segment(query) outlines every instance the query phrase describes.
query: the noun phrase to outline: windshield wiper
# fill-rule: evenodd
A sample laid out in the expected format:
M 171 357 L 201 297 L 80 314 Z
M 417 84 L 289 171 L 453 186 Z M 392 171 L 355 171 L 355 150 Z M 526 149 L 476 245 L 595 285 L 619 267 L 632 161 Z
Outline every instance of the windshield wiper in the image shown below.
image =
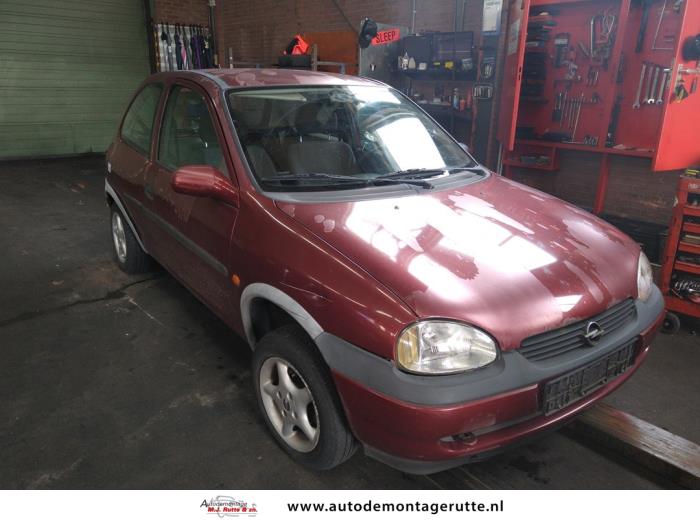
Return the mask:
M 474 173 L 483 173 L 483 168 L 477 165 L 478 166 L 467 166 L 436 168 L 419 168 L 409 169 L 392 172 L 379 176 L 374 180 L 395 180 L 399 178 L 410 179 L 415 180 L 432 178 L 439 175 L 456 173 L 460 171 L 468 171 Z
M 405 184 L 417 186 L 428 189 L 432 189 L 433 185 L 427 181 L 419 179 L 413 179 L 393 178 L 389 179 L 378 177 L 370 180 L 369 182 L 375 185 L 401 184 Z
M 432 184 L 424 180 L 393 178 L 389 179 L 375 178 L 368 179 L 351 176 L 311 172 L 309 173 L 291 174 L 279 175 L 271 177 L 264 177 L 263 182 L 289 182 L 335 180 L 341 183 L 352 184 L 358 184 L 364 186 L 395 184 L 404 183 L 419 186 L 425 188 L 433 188 Z
M 416 180 L 410 178 L 415 176 L 417 178 L 424 176 L 429 177 L 442 174 L 449 170 L 446 168 L 436 168 L 432 169 L 426 168 L 414 168 L 387 173 L 375 178 L 375 180 L 394 180 L 398 178 L 406 178 L 409 180 Z
M 330 174 L 328 173 L 318 173 L 311 172 L 305 173 L 293 174 L 289 173 L 277 175 L 270 177 L 264 177 L 262 181 L 267 182 L 271 181 L 275 182 L 298 182 L 304 180 L 337 180 L 343 182 L 365 184 L 368 180 L 351 176 Z
M 482 166 L 477 164 L 475 165 L 463 166 L 450 168 L 447 170 L 451 173 L 462 171 L 468 171 L 474 173 L 481 174 L 483 175 L 487 170 Z

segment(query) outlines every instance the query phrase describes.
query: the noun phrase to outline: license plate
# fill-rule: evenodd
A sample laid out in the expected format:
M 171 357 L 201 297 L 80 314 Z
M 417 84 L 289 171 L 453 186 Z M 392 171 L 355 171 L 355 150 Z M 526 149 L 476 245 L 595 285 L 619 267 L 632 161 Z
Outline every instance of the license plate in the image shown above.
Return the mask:
M 545 415 L 551 414 L 566 407 L 593 392 L 624 372 L 630 367 L 633 361 L 635 341 L 631 341 L 620 348 L 587 365 L 555 379 L 544 385 L 543 406 Z

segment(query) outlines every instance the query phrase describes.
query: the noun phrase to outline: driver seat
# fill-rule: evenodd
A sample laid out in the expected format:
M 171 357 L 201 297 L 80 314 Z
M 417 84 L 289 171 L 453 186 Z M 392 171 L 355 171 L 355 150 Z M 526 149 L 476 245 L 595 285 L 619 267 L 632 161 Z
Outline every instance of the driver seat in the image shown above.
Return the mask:
M 349 175 L 357 173 L 357 166 L 355 157 L 351 147 L 346 142 L 312 141 L 290 143 L 287 147 L 287 151 L 289 168 L 292 173 L 324 173 L 344 175 Z
M 296 174 L 300 173 L 315 172 L 345 175 L 357 173 L 357 164 L 352 148 L 337 137 L 326 133 L 337 130 L 338 125 L 334 107 L 317 102 L 313 102 L 304 105 L 299 110 L 294 121 L 294 125 L 300 135 L 298 139 L 288 140 L 286 144 L 288 165 L 291 172 Z

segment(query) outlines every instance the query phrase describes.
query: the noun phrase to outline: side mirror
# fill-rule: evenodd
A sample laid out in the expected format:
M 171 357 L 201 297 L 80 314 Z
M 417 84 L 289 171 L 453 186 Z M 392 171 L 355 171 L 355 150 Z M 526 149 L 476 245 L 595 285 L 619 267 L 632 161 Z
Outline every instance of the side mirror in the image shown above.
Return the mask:
M 238 192 L 228 179 L 217 169 L 208 165 L 188 165 L 177 169 L 172 177 L 171 184 L 172 189 L 177 193 L 194 196 L 211 198 L 237 207 L 239 203 Z

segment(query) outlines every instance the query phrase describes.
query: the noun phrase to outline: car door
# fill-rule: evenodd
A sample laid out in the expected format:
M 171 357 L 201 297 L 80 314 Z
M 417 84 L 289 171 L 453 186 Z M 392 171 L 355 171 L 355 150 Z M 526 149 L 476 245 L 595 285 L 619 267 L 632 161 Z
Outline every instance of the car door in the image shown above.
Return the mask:
M 147 173 L 150 168 L 153 133 L 163 90 L 162 83 L 152 83 L 146 85 L 135 95 L 124 116 L 119 132 L 107 152 L 108 168 L 108 182 L 116 192 L 129 215 L 147 245 L 149 244 L 146 232 L 141 228 L 142 224 L 148 225 L 142 213 L 143 189 Z
M 172 189 L 171 182 L 176 170 L 184 166 L 205 164 L 217 168 L 237 187 L 236 178 L 231 176 L 231 164 L 224 144 L 219 121 L 207 94 L 194 84 L 182 81 L 172 85 L 168 94 L 157 138 L 158 143 L 153 163 L 147 171 L 144 189 L 145 205 L 151 222 L 160 230 L 153 244 L 154 256 L 211 308 L 224 318 L 229 317 L 232 288 L 229 269 L 229 248 L 238 210 L 233 205 L 207 197 L 199 197 L 177 193 Z

